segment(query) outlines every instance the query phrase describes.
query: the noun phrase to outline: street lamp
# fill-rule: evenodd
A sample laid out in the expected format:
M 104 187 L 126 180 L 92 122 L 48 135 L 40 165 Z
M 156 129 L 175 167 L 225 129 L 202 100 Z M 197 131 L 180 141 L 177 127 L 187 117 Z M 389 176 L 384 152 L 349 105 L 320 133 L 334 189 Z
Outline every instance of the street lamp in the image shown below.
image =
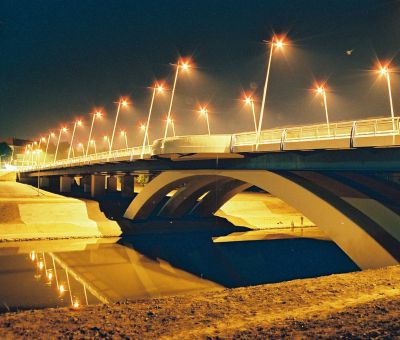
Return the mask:
M 145 130 L 143 140 L 142 149 L 140 158 L 143 159 L 145 148 L 146 138 L 147 140 L 149 139 L 148 132 L 150 122 L 153 106 L 154 101 L 156 93 L 160 94 L 164 93 L 165 90 L 162 84 L 157 84 L 153 87 L 153 91 L 149 109 L 147 122 L 145 126 L 143 125 Z
M 108 136 L 104 136 L 103 138 L 108 144 L 109 149 L 111 149 L 111 145 L 110 140 Z
M 328 109 L 327 102 L 326 87 L 323 85 L 318 85 L 315 90 L 315 91 L 317 95 L 321 95 L 323 98 L 325 112 L 327 128 L 328 128 L 328 134 L 330 137 L 330 127 Z
M 94 139 L 93 138 L 90 142 L 90 145 L 91 143 L 94 147 L 95 155 L 97 152 L 96 143 Z
M 166 122 L 167 124 L 171 124 L 172 130 L 173 130 L 173 134 L 174 138 L 176 136 L 175 131 L 174 120 L 171 118 L 167 118 Z
M 271 65 L 273 53 L 275 49 L 280 50 L 288 43 L 281 38 L 279 38 L 275 35 L 274 35 L 270 44 L 270 50 L 267 68 L 265 81 L 263 94 L 261 107 L 260 111 L 258 128 L 257 133 L 257 138 L 256 147 L 258 147 L 259 139 L 262 126 L 264 111 L 265 104 L 268 87 Z
M 392 129 L 395 130 L 394 117 L 394 108 L 393 104 L 391 87 L 390 72 L 390 68 L 388 67 L 388 63 L 387 65 L 380 65 L 379 68 L 379 72 L 380 76 L 382 76 L 386 77 L 387 83 L 389 100 L 391 112 L 392 122 Z
M 251 106 L 253 118 L 255 130 L 256 134 L 257 132 L 257 124 L 255 111 L 254 100 L 252 97 L 253 96 L 246 96 L 244 99 L 245 104 Z
M 144 134 L 145 133 L 146 127 L 146 125 L 145 124 L 141 124 L 139 128 L 140 128 L 141 132 L 142 130 Z M 145 140 L 146 142 L 147 140 L 147 144 L 149 147 L 150 143 L 149 136 L 147 133 L 147 136 Z M 142 148 L 142 153 L 141 158 L 143 158 L 144 150 L 144 148 Z
M 121 107 L 128 107 L 128 101 L 124 98 L 120 98 L 119 102 L 118 100 L 118 105 L 115 120 L 113 130 L 111 138 L 111 142 L 109 142 L 109 156 L 111 156 L 112 147 L 113 145 L 115 132 L 119 115 L 119 114 Z
M 93 129 L 95 120 L 96 118 L 100 118 L 102 117 L 102 113 L 99 111 L 97 111 L 97 112 L 93 114 L 93 116 L 90 130 L 88 140 L 86 149 L 86 153 L 85 154 L 87 158 L 89 147 L 89 146 L 91 139 Z
M 57 144 L 55 153 L 54 162 L 53 161 L 54 165 L 57 159 L 57 156 L 59 147 L 59 143 L 60 143 L 61 136 L 63 132 L 65 133 L 69 130 L 65 127 L 61 127 L 63 128 L 60 128 Z
M 41 150 L 41 143 L 44 142 L 46 142 L 46 138 L 45 137 L 41 137 L 39 140 L 38 146 L 38 150 Z M 38 154 L 37 152 L 36 163 L 38 166 L 40 159 L 40 153 L 41 151 Z
M 171 95 L 167 118 L 164 135 L 163 142 L 161 148 L 164 148 L 165 140 L 166 139 L 169 125 L 171 122 L 171 115 L 173 102 L 176 86 L 179 73 L 179 70 L 182 69 L 182 71 L 188 71 L 190 67 L 189 61 L 185 61 L 181 59 L 175 66 L 176 66 L 176 71 L 172 90 Z M 173 130 L 174 132 L 174 127 Z M 175 132 L 174 135 L 175 137 Z
M 211 135 L 210 130 L 209 118 L 208 111 L 206 107 L 201 107 L 199 111 L 201 115 L 204 115 L 205 116 L 207 125 L 208 133 L 209 137 Z
M 121 137 L 124 137 L 125 141 L 125 144 L 127 150 L 128 148 L 127 134 L 126 131 L 122 130 L 120 133 Z
M 78 149 L 81 149 L 82 151 L 82 156 L 85 156 L 85 151 L 84 147 L 82 143 L 78 143 Z
M 25 146 L 24 154 L 22 164 L 23 162 L 23 167 L 25 162 L 26 157 L 29 153 L 30 144 L 29 144 Z
M 71 138 L 70 145 L 68 153 L 68 157 L 67 159 L 69 160 L 72 148 L 73 148 L 73 142 L 75 134 L 76 128 L 78 126 L 82 126 L 82 121 L 80 120 L 76 120 L 78 121 L 75 121 L 72 134 Z
M 43 159 L 42 165 L 44 165 L 46 161 L 48 150 L 50 139 L 55 137 L 55 134 L 52 132 L 50 132 L 47 139 L 46 147 L 45 151 L 44 160 Z

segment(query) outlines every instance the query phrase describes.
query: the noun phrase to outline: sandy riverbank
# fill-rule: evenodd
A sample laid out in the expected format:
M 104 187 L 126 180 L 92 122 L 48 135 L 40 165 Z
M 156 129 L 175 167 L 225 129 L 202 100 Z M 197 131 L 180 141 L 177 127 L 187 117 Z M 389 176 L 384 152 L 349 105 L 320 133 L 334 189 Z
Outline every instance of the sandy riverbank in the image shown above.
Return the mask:
M 189 295 L 133 301 L 108 305 L 90 306 L 78 309 L 51 309 L 5 314 L 0 316 L 0 337 L 12 339 L 17 338 L 54 338 L 58 337 L 89 338 L 95 337 L 148 339 L 161 338 L 191 339 L 196 338 L 260 338 L 281 336 L 313 338 L 317 336 L 350 338 L 355 337 L 366 338 L 381 337 L 392 338 L 400 336 L 400 266 L 382 269 L 335 275 L 311 279 L 298 280 L 275 284 L 233 289 L 217 289 L 193 295 Z

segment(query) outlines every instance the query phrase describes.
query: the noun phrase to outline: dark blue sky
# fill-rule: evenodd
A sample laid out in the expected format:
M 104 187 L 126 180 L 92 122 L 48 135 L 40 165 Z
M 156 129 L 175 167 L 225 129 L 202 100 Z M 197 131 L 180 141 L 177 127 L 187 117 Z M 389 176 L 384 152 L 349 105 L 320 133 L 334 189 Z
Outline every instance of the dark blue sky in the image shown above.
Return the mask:
M 251 117 L 238 100 L 242 90 L 253 89 L 260 98 L 265 69 L 265 46 L 260 42 L 270 37 L 272 32 L 287 32 L 293 44 L 284 54 L 274 56 L 265 126 L 276 126 L 289 124 L 322 122 L 321 104 L 308 91 L 314 79 L 329 79 L 331 115 L 331 121 L 388 114 L 385 86 L 366 71 L 373 66 L 375 57 L 396 58 L 400 45 L 399 1 L 378 0 L 333 0 L 227 1 L 99 0 L 41 0 L 29 1 L 1 0 L 0 8 L 0 136 L 34 137 L 80 115 L 86 118 L 93 106 L 104 106 L 110 121 L 114 114 L 114 101 L 121 95 L 130 95 L 135 108 L 121 116 L 121 126 L 135 132 L 137 121 L 144 119 L 148 108 L 149 92 L 146 88 L 158 77 L 170 82 L 173 70 L 169 64 L 175 61 L 179 55 L 191 55 L 198 68 L 179 82 L 175 109 L 178 133 L 205 132 L 203 124 L 193 110 L 197 102 L 209 101 L 212 130 L 216 132 L 229 132 L 252 129 Z M 166 99 L 155 107 L 153 135 L 157 135 L 166 104 Z M 395 106 L 400 107 L 398 78 L 393 77 Z M 355 49 L 351 56 L 344 55 L 347 49 Z M 104 132 L 111 127 L 103 125 Z

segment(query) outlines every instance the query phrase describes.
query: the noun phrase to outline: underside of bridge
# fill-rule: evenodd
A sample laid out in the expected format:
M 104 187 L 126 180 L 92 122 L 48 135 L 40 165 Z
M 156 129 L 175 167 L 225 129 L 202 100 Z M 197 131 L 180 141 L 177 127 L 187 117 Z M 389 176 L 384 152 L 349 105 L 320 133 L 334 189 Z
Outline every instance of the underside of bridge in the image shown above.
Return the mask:
M 149 183 L 132 202 L 123 217 L 133 220 L 145 220 L 151 217 L 181 218 L 190 216 L 197 217 L 204 217 L 212 215 L 233 196 L 251 186 L 255 186 L 266 191 L 279 198 L 308 217 L 315 224 L 343 250 L 360 268 L 375 268 L 400 263 L 400 206 L 398 202 L 400 197 L 400 187 L 376 176 L 353 172 L 282 171 L 250 170 L 184 170 L 162 172 Z M 165 202 L 165 196 L 174 190 L 174 194 Z

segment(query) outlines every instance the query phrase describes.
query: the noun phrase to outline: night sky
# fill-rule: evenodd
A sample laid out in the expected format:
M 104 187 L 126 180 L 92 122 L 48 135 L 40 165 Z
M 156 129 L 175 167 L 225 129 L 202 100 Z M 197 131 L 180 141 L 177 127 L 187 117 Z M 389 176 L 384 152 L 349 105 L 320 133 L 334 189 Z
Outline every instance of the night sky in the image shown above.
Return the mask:
M 327 80 L 331 91 L 328 96 L 331 121 L 357 119 L 390 114 L 385 83 L 370 71 L 377 58 L 393 59 L 393 65 L 400 65 L 398 55 L 400 44 L 399 1 L 371 0 L 334 0 L 226 1 L 104 0 L 28 0 L 1 0 L 0 5 L 0 135 L 33 138 L 72 122 L 75 117 L 84 117 L 88 126 L 92 107 L 103 107 L 108 120 L 98 125 L 95 135 L 110 134 L 115 111 L 115 101 L 122 95 L 129 96 L 133 104 L 130 110 L 122 112 L 119 128 L 127 129 L 130 143 L 139 144 L 138 122 L 145 120 L 151 95 L 148 87 L 157 79 L 164 79 L 170 88 L 174 70 L 170 63 L 175 62 L 179 56 L 191 56 L 197 68 L 179 79 L 173 112 L 177 123 L 177 134 L 206 133 L 206 125 L 195 110 L 198 103 L 209 103 L 211 130 L 215 133 L 250 131 L 253 126 L 251 113 L 240 100 L 242 91 L 252 91 L 260 99 L 264 80 L 267 48 L 262 42 L 270 38 L 273 32 L 286 33 L 291 42 L 284 52 L 274 54 L 264 127 L 324 122 L 322 102 L 310 91 L 314 80 Z M 156 103 L 150 135 L 152 139 L 161 136 L 162 119 L 167 111 L 168 93 Z M 400 78 L 393 74 L 393 89 L 395 109 L 400 110 Z M 345 50 L 353 50 L 352 55 L 346 55 Z M 77 137 L 84 139 L 86 132 Z

